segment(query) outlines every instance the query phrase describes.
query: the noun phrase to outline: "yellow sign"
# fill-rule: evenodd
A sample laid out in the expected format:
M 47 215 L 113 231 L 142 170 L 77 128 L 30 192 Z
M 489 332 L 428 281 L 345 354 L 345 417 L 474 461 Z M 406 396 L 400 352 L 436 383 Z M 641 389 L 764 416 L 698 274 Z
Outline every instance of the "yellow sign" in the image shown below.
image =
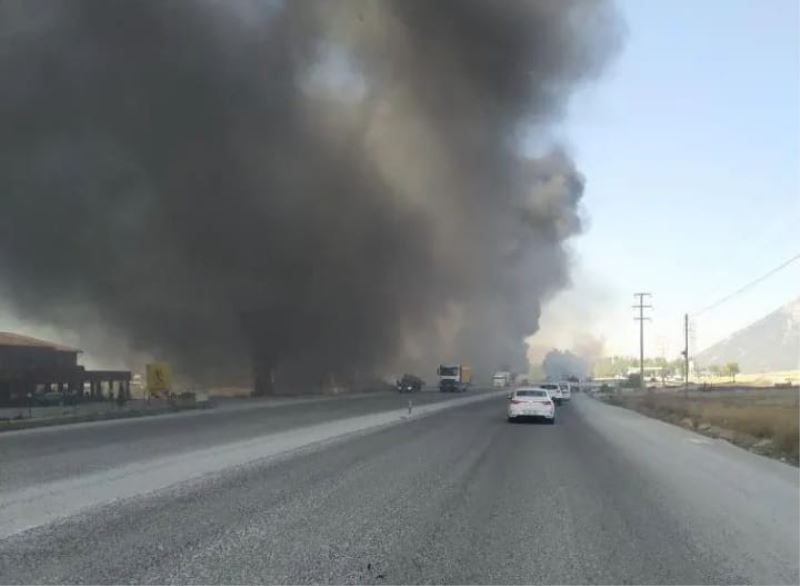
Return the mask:
M 146 365 L 147 389 L 152 394 L 170 393 L 172 386 L 172 376 L 170 364 L 166 362 L 154 362 Z

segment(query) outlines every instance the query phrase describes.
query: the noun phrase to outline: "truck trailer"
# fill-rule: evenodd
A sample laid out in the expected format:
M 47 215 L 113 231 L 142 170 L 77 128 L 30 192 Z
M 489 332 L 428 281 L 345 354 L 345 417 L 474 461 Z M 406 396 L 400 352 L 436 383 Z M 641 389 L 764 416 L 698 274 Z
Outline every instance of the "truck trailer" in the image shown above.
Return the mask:
M 437 371 L 439 378 L 439 388 L 440 392 L 464 392 L 468 389 L 472 382 L 472 369 L 470 366 L 459 364 L 453 365 L 440 365 Z
M 511 386 L 513 381 L 513 376 L 511 372 L 507 371 L 496 371 L 493 376 L 493 387 L 498 388 L 502 388 Z

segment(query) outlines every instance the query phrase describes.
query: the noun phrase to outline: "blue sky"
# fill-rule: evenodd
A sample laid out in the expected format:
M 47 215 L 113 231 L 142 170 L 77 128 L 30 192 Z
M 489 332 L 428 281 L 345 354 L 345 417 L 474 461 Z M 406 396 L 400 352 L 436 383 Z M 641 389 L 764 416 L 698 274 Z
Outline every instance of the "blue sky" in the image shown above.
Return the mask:
M 681 314 L 700 309 L 800 252 L 800 82 L 800 17 L 797 0 L 715 0 L 663 2 L 628 0 L 617 3 L 628 27 L 621 54 L 601 79 L 577 92 L 566 119 L 557 132 L 588 179 L 584 200 L 589 225 L 585 234 L 572 242 L 575 254 L 574 288 L 551 302 L 552 318 L 544 317 L 545 330 L 571 326 L 558 320 L 574 313 L 590 318 L 592 334 L 606 338 L 606 352 L 638 353 L 638 335 L 631 308 L 634 291 L 652 291 L 654 308 L 648 336 L 649 354 L 673 356 L 681 350 Z M 755 288 L 695 320 L 697 347 L 706 346 L 800 295 L 800 260 Z

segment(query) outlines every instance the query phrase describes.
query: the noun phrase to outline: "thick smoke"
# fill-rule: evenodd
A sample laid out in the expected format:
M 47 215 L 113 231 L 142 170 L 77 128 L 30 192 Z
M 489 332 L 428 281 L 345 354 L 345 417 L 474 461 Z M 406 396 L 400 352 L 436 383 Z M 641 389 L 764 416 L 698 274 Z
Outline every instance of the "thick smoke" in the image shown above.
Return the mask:
M 554 349 L 549 352 L 545 357 L 542 363 L 542 368 L 546 377 L 550 380 L 564 380 L 572 377 L 576 377 L 582 379 L 588 377 L 590 373 L 589 366 L 585 360 L 579 356 L 569 351 L 562 351 Z
M 100 324 L 126 339 L 132 348 L 173 361 L 185 377 L 213 383 L 273 371 L 286 387 L 291 382 L 353 381 L 393 368 L 429 369 L 440 360 L 463 360 L 489 370 L 501 362 L 524 365 L 523 337 L 537 329 L 540 300 L 567 281 L 563 241 L 580 230 L 577 210 L 584 182 L 563 152 L 527 161 L 518 153 L 523 131 L 541 132 L 562 110 L 570 90 L 578 82 L 597 73 L 614 45 L 613 13 L 603 1 L 396 0 L 191 1 L 183 2 L 104 0 L 40 3 L 0 1 L 0 124 L 0 287 L 22 318 L 90 332 Z

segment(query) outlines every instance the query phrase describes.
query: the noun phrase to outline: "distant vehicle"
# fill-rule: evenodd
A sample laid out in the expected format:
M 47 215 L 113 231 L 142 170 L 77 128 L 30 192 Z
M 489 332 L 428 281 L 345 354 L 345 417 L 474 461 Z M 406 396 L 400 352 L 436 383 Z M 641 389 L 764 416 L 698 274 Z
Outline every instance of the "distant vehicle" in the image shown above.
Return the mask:
M 562 394 L 562 399 L 567 401 L 571 399 L 571 390 L 572 384 L 569 382 L 560 382 L 558 384 Z
M 405 374 L 396 382 L 397 392 L 411 392 L 420 391 L 424 385 L 424 381 L 415 375 Z
M 552 424 L 555 422 L 555 405 L 547 389 L 531 387 L 517 389 L 509 395 L 508 413 L 507 417 L 509 422 L 513 422 L 527 417 L 543 418 L 547 423 Z
M 439 378 L 439 390 L 442 392 L 465 392 L 472 383 L 472 370 L 470 366 L 458 364 L 456 365 L 440 365 L 437 371 Z
M 572 393 L 579 393 L 584 392 L 588 384 L 590 379 L 581 379 L 577 377 L 570 377 L 566 380 L 570 385 L 570 389 Z
M 537 386 L 539 388 L 547 390 L 551 397 L 555 405 L 560 405 L 563 399 L 562 391 L 558 383 L 543 383 Z
M 493 387 L 498 388 L 508 387 L 511 386 L 512 380 L 512 373 L 507 371 L 497 371 L 493 376 Z

